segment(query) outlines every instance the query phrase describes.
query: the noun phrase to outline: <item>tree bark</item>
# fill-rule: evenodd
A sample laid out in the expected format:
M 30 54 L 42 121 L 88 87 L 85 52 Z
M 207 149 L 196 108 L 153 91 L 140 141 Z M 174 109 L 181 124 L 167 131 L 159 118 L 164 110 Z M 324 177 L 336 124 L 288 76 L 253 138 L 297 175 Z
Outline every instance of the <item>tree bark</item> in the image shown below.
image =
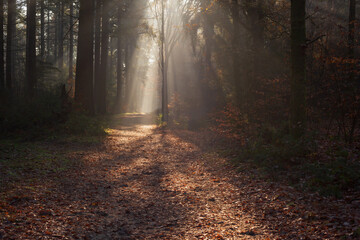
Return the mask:
M 237 105 L 241 105 L 244 100 L 244 94 L 245 88 L 244 80 L 241 76 L 240 66 L 241 67 L 238 51 L 239 53 L 239 48 L 238 48 L 240 36 L 240 31 L 239 24 L 240 20 L 239 9 L 239 5 L 237 0 L 232 0 L 231 3 L 231 12 L 233 23 L 233 28 L 232 47 L 232 51 L 233 73 L 233 81 L 235 88 L 235 101 Z
M 117 94 L 115 107 L 115 111 L 116 113 L 120 113 L 121 111 L 121 106 L 122 88 L 122 82 L 123 84 L 122 73 L 123 64 L 122 59 L 122 51 L 121 32 L 121 23 L 122 11 L 122 7 L 120 4 L 118 7 L 117 25 L 118 29 L 117 44 Z
M 165 9 L 164 0 L 161 0 L 161 40 L 160 38 L 161 44 L 160 53 L 161 63 L 162 83 L 162 122 L 167 122 L 168 120 L 168 100 L 167 95 L 168 93 L 167 78 L 166 66 L 165 61 L 166 63 L 165 54 L 165 26 L 165 16 L 164 18 L 165 13 Z
M 93 99 L 93 31 L 94 33 L 93 26 L 94 15 L 93 8 L 93 2 L 88 0 L 80 0 L 79 24 L 78 45 L 76 70 L 75 93 L 75 99 L 76 103 L 83 107 L 84 110 L 91 114 L 95 113 L 94 112 Z
M 305 11 L 306 0 L 292 0 L 291 3 L 291 102 L 290 125 L 291 134 L 295 137 L 301 137 L 305 133 L 306 125 L 306 106 L 305 108 L 306 101 L 305 97 L 306 89 L 306 33 L 305 17 L 306 9 Z
M 40 53 L 41 61 L 44 61 L 45 51 L 45 13 L 44 4 L 44 0 L 40 0 L 40 23 L 41 27 L 40 32 Z
M 47 61 L 49 61 L 51 47 L 50 46 L 50 33 L 51 35 L 50 30 L 50 4 L 48 0 L 47 3 L 47 45 L 46 43 L 47 47 Z
M 74 12 L 73 9 L 73 2 L 74 1 L 70 0 L 69 4 L 70 4 L 69 8 L 70 14 L 69 23 L 70 27 L 69 38 L 69 65 L 68 63 L 69 70 L 68 68 L 69 79 L 72 80 L 73 78 L 73 58 L 74 52 L 73 47 L 74 37 L 73 24 L 74 26 L 73 19 Z
M 95 93 L 94 91 L 95 99 L 95 103 L 96 111 L 97 111 L 99 99 L 99 91 L 101 79 L 101 73 L 100 69 L 101 57 L 101 18 L 102 0 L 95 0 L 96 8 L 95 7 L 96 12 L 95 21 L 95 57 L 94 61 L 95 77 L 95 83 L 94 81 L 95 87 Z
M 16 4 L 16 0 L 8 0 L 8 18 L 7 31 L 6 62 L 6 88 L 10 90 L 10 92 L 13 86 L 13 65 L 12 67 L 13 59 L 13 41 L 15 28 L 15 24 Z
M 55 32 L 54 36 L 55 34 L 54 40 L 55 38 L 54 45 L 54 56 L 55 64 L 57 63 L 58 59 L 59 41 L 59 30 L 60 8 L 60 4 L 59 0 L 57 0 L 55 6 L 54 16 L 55 24 L 54 30 Z
M 63 70 L 64 60 L 63 55 L 64 57 L 64 25 L 63 27 L 64 23 L 64 2 L 61 1 L 59 4 L 59 18 L 58 22 L 59 28 L 59 39 L 58 62 L 58 68 L 61 70 Z
M 4 51 L 4 31 L 3 27 L 4 23 L 4 1 L 2 0 L 0 0 L 0 90 L 4 89 L 5 87 L 4 65 L 5 67 L 4 59 L 5 56 Z
M 26 78 L 27 92 L 28 96 L 32 98 L 34 96 L 34 92 L 36 83 L 36 0 L 28 0 L 27 3 L 27 30 L 26 59 Z
M 106 99 L 107 95 L 106 86 L 106 81 L 108 76 L 107 71 L 108 62 L 109 34 L 109 1 L 105 0 L 103 0 L 102 15 L 102 24 L 101 45 L 101 61 L 100 65 L 101 79 L 99 79 L 99 92 L 98 111 L 101 114 L 105 114 L 107 106 L 106 105 Z

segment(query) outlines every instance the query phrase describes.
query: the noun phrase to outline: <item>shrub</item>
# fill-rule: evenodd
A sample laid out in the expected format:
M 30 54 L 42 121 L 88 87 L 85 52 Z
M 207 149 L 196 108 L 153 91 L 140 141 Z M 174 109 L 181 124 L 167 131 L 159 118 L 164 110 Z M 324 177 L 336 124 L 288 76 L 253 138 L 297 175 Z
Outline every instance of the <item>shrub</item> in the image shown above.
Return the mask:
M 60 92 L 55 90 L 51 91 L 38 91 L 35 97 L 30 100 L 24 97 L 12 98 L 3 98 L 0 107 L 0 133 L 7 134 L 16 131 L 32 130 L 37 131 L 41 130 L 44 126 L 56 123 L 64 119 L 61 115 L 63 114 L 62 103 Z
M 59 127 L 59 129 L 64 129 L 66 133 L 71 134 L 77 135 L 98 136 L 102 136 L 106 135 L 106 127 L 107 123 L 105 118 L 101 117 L 96 117 L 90 116 L 84 113 L 78 112 L 74 112 L 70 114 L 66 122 Z

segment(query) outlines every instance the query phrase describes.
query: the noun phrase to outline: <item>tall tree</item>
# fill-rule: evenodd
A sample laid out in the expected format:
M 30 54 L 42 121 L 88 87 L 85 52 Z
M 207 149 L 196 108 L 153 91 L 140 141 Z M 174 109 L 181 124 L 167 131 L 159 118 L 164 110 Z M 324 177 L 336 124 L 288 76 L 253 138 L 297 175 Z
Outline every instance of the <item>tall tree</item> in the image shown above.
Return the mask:
M 13 41 L 16 24 L 15 26 L 16 3 L 16 0 L 8 0 L 8 15 L 7 34 L 6 55 L 6 88 L 10 90 L 12 89 L 13 85 L 13 65 L 12 67 L 13 59 Z
M 161 34 L 160 45 L 161 43 L 160 51 L 161 65 L 162 85 L 162 121 L 167 123 L 168 119 L 168 100 L 167 96 L 168 92 L 168 87 L 167 78 L 166 67 L 165 60 L 166 62 L 165 55 L 165 41 L 166 43 L 165 34 L 165 7 L 164 0 L 161 0 Z
M 122 89 L 122 85 L 123 81 L 122 76 L 122 71 L 123 65 L 122 58 L 122 54 L 121 27 L 122 7 L 120 3 L 117 10 L 117 28 L 118 32 L 117 41 L 117 87 L 117 94 L 115 108 L 116 113 L 121 111 L 121 105 Z
M 306 27 L 305 20 L 306 10 L 305 8 L 306 4 L 306 0 L 291 0 L 291 103 L 290 124 L 290 128 L 291 132 L 294 137 L 299 137 L 303 135 L 305 131 L 306 125 L 306 109 L 305 105 L 306 74 Z
M 240 61 L 238 51 L 239 53 L 239 46 L 238 48 L 240 36 L 240 25 L 239 27 L 240 20 L 239 9 L 239 5 L 237 0 L 232 0 L 231 3 L 231 12 L 233 24 L 232 48 L 232 53 L 233 75 L 233 83 L 235 87 L 236 102 L 239 106 L 240 105 L 244 99 L 243 97 L 245 90 L 244 82 L 244 78 L 241 78 L 240 65 Z
M 95 16 L 95 23 L 94 21 L 95 27 L 95 56 L 94 63 L 95 77 L 94 82 L 95 90 L 94 94 L 95 100 L 95 106 L 97 111 L 97 104 L 99 101 L 99 91 L 102 79 L 101 78 L 101 69 L 100 65 L 101 61 L 100 56 L 101 58 L 101 26 L 102 0 L 94 0 L 94 1 L 96 5 L 95 10 L 96 15 Z
M 0 90 L 4 88 L 5 86 L 4 67 L 4 56 L 5 58 L 4 49 L 4 31 L 3 27 L 4 23 L 4 1 L 2 0 L 0 0 Z
M 69 2 L 69 23 L 70 27 L 69 38 L 69 71 L 69 79 L 72 80 L 73 78 L 73 62 L 74 44 L 74 35 L 73 24 L 74 26 L 73 20 L 74 14 L 73 1 L 71 0 Z
M 45 54 L 45 7 L 44 0 L 40 0 L 40 35 L 40 56 L 42 61 L 44 60 Z
M 58 55 L 58 67 L 61 71 L 63 69 L 64 61 L 63 54 L 64 56 L 64 16 L 65 4 L 62 0 L 60 3 L 59 1 L 59 18 L 58 22 L 59 34 L 59 46 Z
M 51 54 L 50 49 L 51 49 L 50 44 L 51 25 L 50 22 L 50 4 L 49 0 L 47 2 L 47 45 L 46 43 L 47 47 L 47 61 L 49 61 L 49 58 Z
M 75 101 L 84 108 L 87 112 L 92 114 L 94 112 L 93 99 L 93 32 L 94 34 L 93 26 L 94 16 L 93 1 L 85 0 L 80 0 L 79 22 L 78 45 L 76 69 L 75 94 Z
M 58 0 L 56 0 L 54 11 L 54 18 L 55 22 L 54 33 L 55 36 L 54 41 L 54 50 L 53 48 L 54 54 L 53 52 L 54 56 L 55 63 L 58 59 L 59 41 L 59 32 L 60 12 L 60 1 Z
M 27 3 L 27 41 L 26 48 L 27 52 L 26 57 L 26 67 L 27 93 L 31 98 L 34 94 L 34 88 L 36 84 L 36 0 L 28 0 Z
M 108 59 L 109 53 L 108 55 L 109 41 L 109 1 L 107 0 L 103 0 L 102 13 L 102 24 L 101 45 L 101 60 L 100 67 L 101 77 L 98 91 L 98 96 L 99 98 L 97 103 L 98 105 L 98 111 L 101 115 L 106 113 L 106 99 L 107 95 L 106 84 L 106 80 L 108 75 L 107 71 L 108 63 Z

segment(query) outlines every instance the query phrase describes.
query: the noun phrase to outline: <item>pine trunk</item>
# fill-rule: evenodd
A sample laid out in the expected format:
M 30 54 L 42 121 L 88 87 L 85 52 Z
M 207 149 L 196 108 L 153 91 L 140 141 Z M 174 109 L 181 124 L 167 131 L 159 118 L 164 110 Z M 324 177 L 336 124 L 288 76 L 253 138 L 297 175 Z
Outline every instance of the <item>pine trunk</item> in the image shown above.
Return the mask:
M 239 5 L 237 0 L 232 0 L 231 5 L 231 12 L 233 23 L 233 28 L 232 47 L 232 51 L 233 73 L 233 81 L 235 88 L 235 93 L 236 101 L 237 105 L 241 105 L 244 100 L 244 92 L 245 88 L 244 83 L 244 79 L 239 75 L 241 75 L 240 68 L 241 66 L 238 52 L 239 50 L 238 48 L 240 36 L 240 31 L 239 24 L 240 20 L 239 9 Z
M 80 0 L 79 25 L 77 58 L 76 71 L 75 94 L 75 99 L 76 103 L 82 107 L 86 111 L 91 114 L 95 113 L 94 112 L 93 103 L 93 22 L 94 18 L 93 13 L 93 5 L 92 1 L 86 0 Z
M 59 27 L 59 39 L 58 62 L 58 68 L 61 70 L 63 70 L 64 59 L 63 55 L 64 57 L 64 29 L 63 23 L 64 15 L 64 2 L 60 2 L 59 9 L 60 10 L 59 15 L 58 25 Z
M 107 97 L 106 88 L 106 81 L 108 76 L 107 72 L 108 60 L 109 36 L 109 11 L 108 9 L 109 3 L 107 0 L 103 0 L 102 15 L 102 24 L 101 45 L 101 58 L 100 69 L 101 75 L 100 73 L 101 78 L 99 83 L 99 94 L 98 111 L 101 115 L 106 113 L 106 95 Z
M 102 0 L 94 0 L 96 6 L 95 10 L 96 14 L 95 19 L 95 57 L 94 61 L 95 77 L 94 85 L 95 83 L 95 93 L 94 91 L 95 98 L 95 102 L 96 112 L 98 108 L 99 96 L 99 92 L 101 79 L 100 64 L 101 58 L 100 60 L 101 54 L 101 48 L 100 50 L 101 44 L 101 16 L 102 10 L 101 12 L 102 6 Z
M 13 61 L 13 41 L 15 29 L 15 24 L 16 4 L 16 0 L 8 0 L 8 18 L 7 31 L 6 62 L 6 88 L 10 90 L 10 92 L 13 86 L 13 65 L 12 67 Z
M 69 70 L 68 68 L 69 74 L 69 79 L 72 80 L 73 78 L 73 58 L 74 52 L 73 48 L 74 36 L 73 24 L 74 26 L 73 19 L 74 12 L 73 9 L 73 4 L 72 0 L 70 0 L 70 6 L 69 10 L 70 12 L 69 23 L 70 27 L 69 38 L 69 65 L 68 63 Z
M 292 0 L 291 3 L 291 107 L 290 126 L 291 132 L 294 137 L 301 137 L 305 133 L 306 125 L 306 109 L 305 105 L 306 99 L 305 100 L 306 82 L 306 37 L 305 14 L 305 10 L 306 0 Z
M 44 61 L 45 51 L 45 13 L 44 4 L 44 0 L 40 0 L 40 23 L 41 27 L 40 32 L 40 56 L 42 61 Z
M 47 61 L 49 61 L 50 53 L 51 53 L 50 49 L 51 51 L 50 42 L 51 27 L 50 20 L 50 4 L 48 0 L 47 3 L 47 45 L 46 43 L 47 47 Z
M 4 56 L 5 58 L 4 49 L 4 31 L 3 27 L 4 23 L 4 1 L 2 0 L 0 0 L 0 90 L 2 90 L 5 86 L 4 66 Z
M 118 10 L 117 23 L 118 27 L 117 46 L 117 94 L 115 107 L 115 111 L 116 113 L 120 113 L 121 111 L 121 107 L 122 87 L 122 69 L 123 65 L 122 58 L 122 51 L 121 32 L 121 25 L 122 9 L 121 5 L 119 5 Z
M 33 97 L 36 83 L 36 0 L 28 0 L 27 3 L 27 31 L 26 60 L 26 77 L 27 93 L 29 97 Z

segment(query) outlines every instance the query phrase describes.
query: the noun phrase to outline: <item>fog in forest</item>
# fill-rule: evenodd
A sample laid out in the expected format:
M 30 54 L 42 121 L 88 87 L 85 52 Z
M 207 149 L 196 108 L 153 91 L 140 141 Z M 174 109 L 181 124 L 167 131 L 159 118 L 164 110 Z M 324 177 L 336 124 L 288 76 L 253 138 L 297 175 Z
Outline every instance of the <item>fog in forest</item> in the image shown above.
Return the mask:
M 140 32 L 136 38 L 136 46 L 131 55 L 129 75 L 131 79 L 130 93 L 126 96 L 126 102 L 130 104 L 126 107 L 126 112 L 151 113 L 159 113 L 161 108 L 161 77 L 162 79 L 160 48 L 161 28 L 161 6 L 160 1 L 148 1 L 145 8 L 139 3 L 138 7 L 134 6 L 135 11 L 142 11 L 142 16 L 139 25 L 144 26 L 144 30 L 140 28 Z M 167 48 L 165 56 L 165 60 L 166 76 L 168 84 L 169 102 L 170 105 L 176 101 L 180 93 L 185 94 L 185 97 L 196 103 L 200 86 L 196 84 L 199 80 L 199 76 L 196 71 L 189 32 L 185 24 L 182 13 L 180 9 L 184 7 L 185 2 L 172 0 L 168 0 L 164 6 L 165 30 L 164 34 L 165 38 L 164 42 Z
M 18 0 L 0 0 L 0 239 L 355 239 L 360 239 L 360 22 L 359 18 L 360 0 Z

